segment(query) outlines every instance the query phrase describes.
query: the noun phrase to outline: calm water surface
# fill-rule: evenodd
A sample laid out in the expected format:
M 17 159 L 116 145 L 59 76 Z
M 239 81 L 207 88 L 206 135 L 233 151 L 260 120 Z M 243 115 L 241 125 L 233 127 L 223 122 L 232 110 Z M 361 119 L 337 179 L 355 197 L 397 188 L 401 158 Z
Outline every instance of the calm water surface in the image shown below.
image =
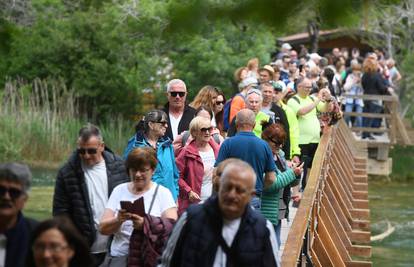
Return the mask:
M 414 266 L 414 182 L 395 182 L 377 181 L 369 180 L 369 202 L 371 213 L 371 227 L 372 235 L 376 235 L 384 232 L 387 228 L 387 219 L 395 227 L 395 231 L 389 236 L 381 241 L 372 242 L 373 252 L 373 266 L 379 266 L 383 267 L 388 266 Z
M 372 243 L 373 249 L 373 265 L 382 267 L 389 266 L 400 266 L 398 267 L 414 266 L 414 182 L 396 182 L 376 181 L 370 180 L 369 185 L 369 201 L 371 213 L 371 225 L 372 235 L 376 235 L 386 231 L 388 219 L 395 228 L 395 231 L 389 236 L 383 240 Z M 33 185 L 36 186 L 54 185 L 57 170 L 36 169 L 32 169 L 33 175 Z

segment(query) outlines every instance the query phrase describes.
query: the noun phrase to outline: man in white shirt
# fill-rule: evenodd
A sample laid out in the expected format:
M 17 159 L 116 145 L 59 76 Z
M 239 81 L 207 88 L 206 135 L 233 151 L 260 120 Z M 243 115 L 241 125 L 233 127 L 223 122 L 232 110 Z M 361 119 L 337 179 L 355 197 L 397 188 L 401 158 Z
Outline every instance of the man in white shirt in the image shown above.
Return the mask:
M 163 110 L 168 114 L 168 126 L 165 135 L 169 137 L 172 141 L 180 134 L 184 131 L 188 130 L 190 121 L 194 118 L 195 114 L 195 110 L 186 103 L 187 89 L 185 84 L 183 80 L 178 79 L 174 79 L 169 81 L 167 85 L 167 93 L 168 103 L 165 105 Z
M 60 169 L 56 180 L 54 197 L 53 202 L 53 215 L 67 215 L 90 244 L 91 252 L 95 259 L 97 267 L 103 260 L 108 248 L 108 237 L 101 235 L 98 231 L 98 226 L 110 194 L 116 185 L 129 181 L 123 160 L 109 149 L 105 145 L 99 128 L 91 124 L 89 124 L 80 129 L 77 142 L 78 148 L 72 155 L 64 166 Z
M 163 253 L 159 267 L 175 266 L 173 267 L 190 266 L 206 267 L 245 266 L 269 267 L 278 266 L 278 252 L 276 248 L 276 240 L 273 225 L 258 212 L 252 209 L 249 204 L 252 197 L 255 193 L 256 174 L 249 164 L 243 161 L 236 159 L 226 165 L 221 176 L 218 195 L 210 197 L 204 204 L 190 206 L 176 224 Z

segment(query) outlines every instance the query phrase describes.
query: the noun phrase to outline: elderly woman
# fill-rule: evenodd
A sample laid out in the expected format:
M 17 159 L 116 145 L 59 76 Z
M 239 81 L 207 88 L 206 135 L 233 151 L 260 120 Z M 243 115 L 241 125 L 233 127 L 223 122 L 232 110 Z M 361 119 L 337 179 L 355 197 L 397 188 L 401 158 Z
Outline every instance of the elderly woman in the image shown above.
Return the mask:
M 212 178 L 215 161 L 217 157 L 219 149 L 218 145 L 211 136 L 212 128 L 210 121 L 208 119 L 201 117 L 195 117 L 190 123 L 190 132 L 194 139 L 190 144 L 183 148 L 176 160 L 177 165 L 180 172 L 180 177 L 179 182 L 180 192 L 178 201 L 179 205 L 179 214 L 182 214 L 190 204 L 206 200 L 212 193 Z
M 144 266 L 145 261 L 154 260 L 154 256 L 147 255 L 145 245 L 148 244 L 149 236 L 157 234 L 157 238 L 151 246 L 159 249 L 158 253 L 160 253 L 164 243 L 172 227 L 172 222 L 177 219 L 177 211 L 175 202 L 169 190 L 163 186 L 151 181 L 157 167 L 157 161 L 155 150 L 148 147 L 131 150 L 126 161 L 126 166 L 131 182 L 118 185 L 113 191 L 109 199 L 100 223 L 100 232 L 105 235 L 114 235 L 110 250 L 110 254 L 112 261 L 109 266 L 121 266 L 116 263 L 126 264 L 129 252 L 134 252 L 128 260 L 130 267 L 132 262 L 137 263 L 135 266 Z M 145 215 L 139 215 L 139 208 L 135 208 L 138 212 L 121 206 L 121 201 L 133 202 L 143 197 L 143 207 Z M 158 233 L 154 232 L 153 228 L 163 229 L 167 230 Z
M 190 131 L 185 131 L 176 137 L 176 138 L 173 143 L 174 151 L 176 157 L 181 151 L 183 147 L 191 143 L 191 142 L 194 138 L 191 136 Z M 196 117 L 203 117 L 209 120 L 211 120 L 212 116 L 213 116 L 213 112 L 209 107 L 205 106 L 200 106 L 196 111 Z M 220 135 L 220 131 L 217 128 L 213 127 L 211 134 L 216 143 L 220 145 L 224 140 L 224 138 Z
M 151 147 L 156 151 L 157 155 L 158 164 L 152 177 L 153 181 L 169 189 L 173 196 L 174 200 L 177 200 L 178 194 L 178 176 L 179 178 L 178 170 L 175 164 L 175 157 L 172 142 L 168 137 L 164 137 L 168 124 L 167 114 L 161 110 L 152 110 L 147 113 L 144 118 L 140 121 L 136 127 L 136 134 L 128 141 L 128 145 L 124 152 L 124 158 L 126 159 L 128 155 L 134 148 L 141 147 Z
M 271 186 L 263 191 L 262 198 L 262 203 L 261 210 L 264 216 L 274 225 L 279 246 L 280 244 L 281 219 L 288 218 L 288 209 L 291 196 L 291 191 L 290 193 L 291 186 L 295 186 L 299 184 L 303 164 L 299 166 L 293 165 L 293 169 L 289 167 L 284 157 L 284 153 L 281 147 L 285 141 L 287 134 L 281 124 L 276 123 L 267 127 L 262 134 L 262 139 L 268 143 L 272 151 L 277 168 L 276 173 L 277 179 Z M 294 189 L 294 197 L 299 198 L 298 188 Z
M 69 218 L 62 216 L 47 220 L 39 224 L 34 231 L 32 235 L 31 242 L 32 253 L 28 255 L 26 267 L 72 267 L 85 266 L 83 267 L 93 266 L 93 260 L 89 252 L 89 248 L 85 239 L 80 234 Z

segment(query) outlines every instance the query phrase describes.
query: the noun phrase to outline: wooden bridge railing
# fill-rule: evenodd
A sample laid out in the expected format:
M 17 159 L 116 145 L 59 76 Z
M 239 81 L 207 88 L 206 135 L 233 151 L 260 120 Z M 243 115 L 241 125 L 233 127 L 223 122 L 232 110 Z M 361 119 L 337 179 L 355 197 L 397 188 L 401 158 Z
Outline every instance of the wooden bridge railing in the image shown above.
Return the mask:
M 282 257 L 282 267 L 305 266 L 371 266 L 372 262 L 366 261 L 371 257 L 370 236 L 370 227 L 368 203 L 368 180 L 366 170 L 367 159 L 366 148 L 355 142 L 350 131 L 342 120 L 338 125 L 331 128 L 323 135 L 315 156 L 308 182 L 287 239 Z
M 382 101 L 384 110 L 384 113 L 349 112 L 344 112 L 344 116 L 356 117 L 371 118 L 385 119 L 385 127 L 376 128 L 370 127 L 351 127 L 351 130 L 355 132 L 383 133 L 388 133 L 388 140 L 382 142 L 384 143 L 391 144 L 396 144 L 396 140 L 398 121 L 399 117 L 398 108 L 399 103 L 398 96 L 394 94 L 390 95 L 342 95 L 346 98 L 358 99 L 367 100 L 373 100 Z M 378 143 L 377 141 L 372 143 Z

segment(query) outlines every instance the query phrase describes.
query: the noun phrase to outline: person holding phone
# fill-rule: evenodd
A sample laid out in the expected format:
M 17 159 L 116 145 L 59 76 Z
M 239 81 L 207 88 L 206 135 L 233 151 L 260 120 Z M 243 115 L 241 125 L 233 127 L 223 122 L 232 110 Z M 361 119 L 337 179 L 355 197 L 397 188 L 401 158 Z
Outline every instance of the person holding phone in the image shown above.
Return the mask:
M 99 229 L 102 234 L 107 235 L 114 235 L 110 248 L 109 256 L 107 260 L 109 266 L 126 266 L 127 262 L 139 262 L 143 264 L 149 260 L 153 260 L 159 255 L 151 256 L 138 249 L 145 250 L 149 246 L 157 247 L 159 254 L 166 240 L 173 224 L 177 218 L 177 210 L 176 205 L 171 193 L 167 188 L 152 181 L 152 177 L 157 165 L 157 159 L 155 150 L 149 147 L 135 149 L 130 152 L 125 163 L 131 181 L 117 186 L 113 191 L 109 199 L 100 223 Z M 142 197 L 143 198 L 145 213 L 144 217 L 121 208 L 121 201 L 134 201 Z M 150 231 L 155 224 L 162 224 L 164 231 L 156 233 L 158 237 L 155 244 L 149 243 L 147 235 L 155 233 Z M 130 251 L 134 251 L 132 256 Z
M 289 217 L 289 204 L 290 200 L 299 201 L 300 197 L 299 189 L 300 177 L 303 171 L 303 163 L 290 163 L 286 161 L 283 150 L 281 149 L 287 137 L 287 134 L 283 127 L 283 125 L 278 122 L 267 127 L 263 132 L 261 136 L 263 140 L 267 142 L 271 149 L 277 169 L 276 170 L 277 180 L 268 188 L 264 189 L 261 200 L 262 200 L 261 212 L 273 225 L 275 229 L 277 242 L 279 247 L 281 242 L 280 238 L 281 234 L 281 220 Z

